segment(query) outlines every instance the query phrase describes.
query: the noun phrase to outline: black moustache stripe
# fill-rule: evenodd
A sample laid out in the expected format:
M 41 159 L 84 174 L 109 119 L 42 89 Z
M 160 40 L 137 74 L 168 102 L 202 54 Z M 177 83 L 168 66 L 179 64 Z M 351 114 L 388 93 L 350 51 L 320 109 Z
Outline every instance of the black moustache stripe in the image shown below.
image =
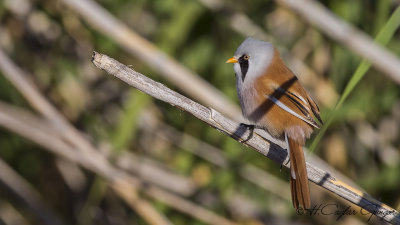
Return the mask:
M 249 61 L 244 59 L 243 56 L 239 58 L 239 64 L 241 69 L 242 77 L 242 82 L 244 82 L 244 80 L 248 71 L 249 63 Z

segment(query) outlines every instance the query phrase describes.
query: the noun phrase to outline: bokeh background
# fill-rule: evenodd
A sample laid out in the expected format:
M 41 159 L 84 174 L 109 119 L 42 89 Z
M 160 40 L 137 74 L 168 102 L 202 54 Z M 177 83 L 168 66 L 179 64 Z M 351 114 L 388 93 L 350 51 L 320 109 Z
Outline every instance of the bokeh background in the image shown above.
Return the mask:
M 351 92 L 340 107 L 335 107 L 363 59 L 361 55 L 313 23 L 283 1 L 161 0 L 75 0 L 0 0 L 0 224 L 111 224 L 243 224 L 250 225 L 273 224 L 386 224 L 375 217 L 358 215 L 338 217 L 334 215 L 297 215 L 291 204 L 287 170 L 263 156 L 199 121 L 190 115 L 144 94 L 98 69 L 90 61 L 94 50 L 108 55 L 180 93 L 208 106 L 207 98 L 201 99 L 184 85 L 193 81 L 201 89 L 204 84 L 212 85 L 225 100 L 216 108 L 234 118 L 238 113 L 233 65 L 224 64 L 247 35 L 269 41 L 277 46 L 285 60 L 320 106 L 323 120 L 331 119 L 331 123 L 310 156 L 315 164 L 344 179 L 395 209 L 400 210 L 400 145 L 399 136 L 400 114 L 400 90 L 397 83 L 374 65 L 363 73 L 355 73 L 360 79 L 350 86 Z M 320 2 L 306 1 L 322 5 L 340 20 L 353 26 L 373 40 L 388 22 L 400 2 L 396 0 L 364 1 L 325 0 Z M 349 206 L 359 212 L 359 208 L 311 183 L 312 200 L 313 204 L 332 204 L 342 209 Z M 388 37 L 383 49 L 397 57 L 400 52 L 400 38 L 396 25 L 383 35 Z M 122 172 L 139 184 L 134 188 L 112 178 L 120 175 L 114 171 Z M 188 81 L 183 82 L 169 74 L 182 68 L 187 68 L 182 72 Z M 114 25 L 95 18 L 98 14 L 103 19 L 114 18 Z M 311 145 L 316 133 L 307 145 Z

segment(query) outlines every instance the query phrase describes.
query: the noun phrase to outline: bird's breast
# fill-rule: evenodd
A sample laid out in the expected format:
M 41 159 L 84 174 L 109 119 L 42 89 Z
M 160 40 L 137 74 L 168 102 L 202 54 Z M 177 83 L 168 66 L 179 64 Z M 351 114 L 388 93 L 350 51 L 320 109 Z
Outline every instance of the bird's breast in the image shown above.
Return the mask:
M 254 123 L 257 121 L 252 120 L 250 117 L 252 112 L 257 108 L 258 102 L 259 97 L 255 88 L 254 85 L 249 82 L 247 82 L 238 84 L 237 83 L 238 95 L 242 111 L 242 113 L 245 119 L 249 120 L 249 121 Z

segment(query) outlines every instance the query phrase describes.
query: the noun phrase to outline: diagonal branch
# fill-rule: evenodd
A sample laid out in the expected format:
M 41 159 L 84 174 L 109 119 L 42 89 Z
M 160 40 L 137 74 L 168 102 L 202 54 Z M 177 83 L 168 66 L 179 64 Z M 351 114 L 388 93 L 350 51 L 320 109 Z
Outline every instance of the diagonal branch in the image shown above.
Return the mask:
M 272 138 L 268 137 L 259 130 L 250 137 L 250 131 L 216 111 L 191 100 L 173 91 L 162 84 L 154 81 L 111 58 L 95 51 L 92 60 L 95 65 L 141 91 L 190 113 L 197 118 L 224 133 L 241 142 L 246 139 L 246 144 L 267 157 L 280 164 L 286 161 L 287 157 L 287 152 L 278 144 Z M 320 169 L 311 164 L 307 163 L 307 168 L 309 180 L 322 187 L 374 214 L 390 223 L 396 224 L 400 224 L 400 214 L 395 210 L 373 198 L 367 194 L 339 180 L 327 172 Z

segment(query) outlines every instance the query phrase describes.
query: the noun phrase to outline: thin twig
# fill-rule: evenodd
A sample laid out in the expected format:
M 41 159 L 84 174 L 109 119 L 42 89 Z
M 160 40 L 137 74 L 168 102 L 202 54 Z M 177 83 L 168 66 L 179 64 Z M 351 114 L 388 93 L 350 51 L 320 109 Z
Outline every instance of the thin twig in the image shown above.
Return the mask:
M 287 159 L 287 152 L 280 146 L 257 131 L 249 138 L 250 132 L 246 128 L 242 127 L 237 123 L 225 117 L 217 111 L 203 106 L 173 91 L 160 83 L 156 82 L 109 57 L 100 53 L 94 52 L 92 60 L 96 66 L 115 76 L 130 85 L 158 99 L 168 103 L 190 113 L 197 118 L 211 126 L 239 141 L 246 140 L 247 145 L 276 162 L 281 164 Z M 391 223 L 400 223 L 400 214 L 395 210 L 364 193 L 335 178 L 327 172 L 307 163 L 307 169 L 310 180 L 316 184 L 357 205 L 383 219 Z M 378 210 L 385 213 L 375 213 Z
M 400 84 L 400 59 L 383 47 L 375 43 L 368 35 L 336 16 L 319 2 L 312 0 L 275 0 L 281 4 L 287 6 L 298 14 L 310 23 L 314 25 L 327 35 L 345 46 L 349 49 L 371 62 L 377 69 L 383 72 L 396 82 Z

